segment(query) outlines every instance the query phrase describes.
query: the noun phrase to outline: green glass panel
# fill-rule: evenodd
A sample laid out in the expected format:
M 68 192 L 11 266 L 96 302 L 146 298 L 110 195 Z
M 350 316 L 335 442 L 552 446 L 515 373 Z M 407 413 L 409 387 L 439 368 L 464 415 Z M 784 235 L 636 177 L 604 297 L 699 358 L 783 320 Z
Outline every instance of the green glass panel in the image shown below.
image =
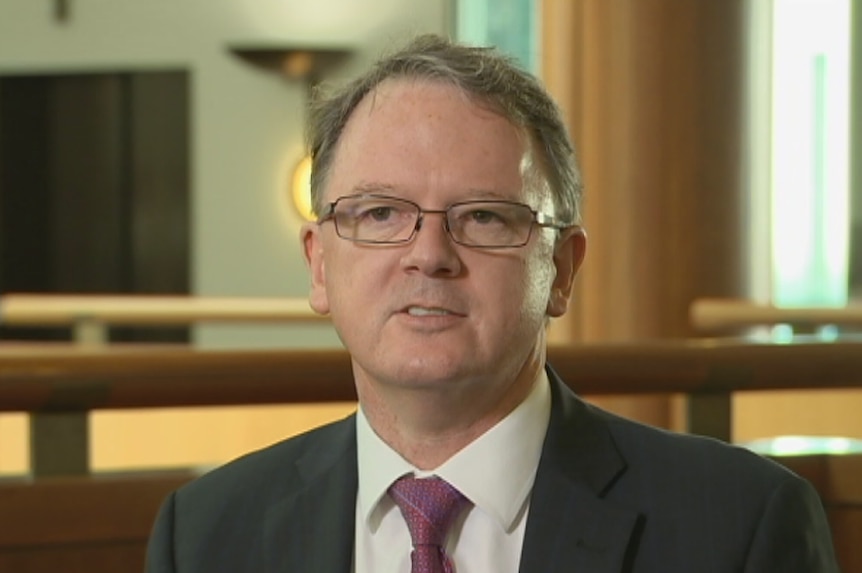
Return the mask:
M 458 0 L 457 7 L 456 35 L 459 40 L 476 45 L 492 45 L 515 58 L 523 67 L 535 73 L 538 67 L 538 40 L 536 0 Z

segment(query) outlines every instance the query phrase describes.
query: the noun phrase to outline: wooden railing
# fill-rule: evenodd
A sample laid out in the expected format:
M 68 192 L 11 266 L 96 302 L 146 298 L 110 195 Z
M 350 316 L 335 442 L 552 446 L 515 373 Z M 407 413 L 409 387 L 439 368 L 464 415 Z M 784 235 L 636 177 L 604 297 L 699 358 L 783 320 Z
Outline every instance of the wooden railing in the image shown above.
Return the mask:
M 809 331 L 825 326 L 848 327 L 862 327 L 862 305 L 854 304 L 838 307 L 781 307 L 745 300 L 708 298 L 694 301 L 690 308 L 690 323 L 699 332 L 712 333 L 759 326 L 767 326 L 783 324 Z
M 862 455 L 836 455 L 814 454 L 779 458 L 781 462 L 813 483 L 822 498 L 832 529 L 836 551 L 842 570 L 850 572 L 862 571 L 862 547 L 858 544 L 862 536 Z M 786 325 L 795 333 L 829 333 L 830 337 L 841 331 L 846 340 L 848 332 L 862 332 L 862 307 L 858 303 L 836 308 L 821 307 L 793 308 L 779 307 L 743 300 L 721 299 L 702 299 L 694 302 L 690 309 L 690 322 L 697 331 L 710 334 L 749 331 L 754 328 Z M 835 375 L 846 380 L 856 380 L 862 376 L 853 357 L 852 362 L 832 370 L 837 364 L 828 361 L 821 371 L 821 356 L 808 353 L 809 349 L 795 343 L 782 345 L 786 350 L 783 354 L 789 368 L 798 369 L 799 381 L 804 383 L 798 389 L 819 389 L 824 380 L 828 381 Z M 862 353 L 862 348 L 854 344 L 842 350 L 840 342 L 825 344 L 840 352 Z M 792 373 L 785 372 L 782 376 L 796 377 Z
M 12 325 L 75 325 L 79 334 L 78 345 L 48 345 L 36 348 L 8 344 L 0 352 L 0 411 L 25 411 L 31 414 L 31 464 L 36 475 L 87 474 L 89 434 L 87 412 L 102 408 L 137 408 L 347 401 L 355 400 L 349 357 L 345 351 L 209 351 L 186 347 L 106 345 L 103 330 L 110 325 L 164 325 L 219 321 L 278 322 L 326 320 L 313 313 L 304 299 L 252 299 L 150 296 L 108 296 L 7 295 L 0 298 L 0 322 Z M 742 391 L 862 387 L 862 338 L 827 343 L 799 338 L 792 346 L 736 338 L 550 347 L 549 360 L 576 392 L 587 395 L 677 393 L 687 395 L 689 431 L 729 440 L 731 436 L 731 394 Z M 693 323 L 700 327 L 739 325 L 745 307 L 750 325 L 753 319 L 787 320 L 792 317 L 733 301 L 698 301 L 692 308 Z M 859 318 L 853 311 L 845 318 L 831 310 L 817 316 L 842 325 Z M 812 320 L 814 314 L 797 308 L 791 312 Z
M 0 347 L 0 411 L 26 411 L 41 416 L 42 423 L 66 424 L 62 433 L 47 431 L 44 444 L 36 434 L 31 450 L 34 472 L 45 475 L 87 472 L 87 412 L 98 409 L 138 408 L 355 401 L 349 355 L 343 350 L 313 351 L 280 350 L 256 351 L 199 350 L 187 347 L 128 347 L 120 345 L 98 348 L 49 345 L 37 347 L 8 344 Z M 707 403 L 723 405 L 734 391 L 862 387 L 862 341 L 820 342 L 797 342 L 793 346 L 731 339 L 711 339 L 630 344 L 579 345 L 548 348 L 549 361 L 574 390 L 584 395 L 680 393 L 703 401 L 690 412 L 689 431 L 730 439 L 730 413 L 719 408 L 709 411 Z
M 35 480 L 0 480 L 0 523 L 24 523 L 21 527 L 0 529 L 0 571 L 87 571 L 140 570 L 148 528 L 160 500 L 171 490 L 196 475 L 194 471 L 117 476 L 91 475 L 88 465 L 88 420 L 90 411 L 106 409 L 355 401 L 350 356 L 343 350 L 309 351 L 287 350 L 204 350 L 186 346 L 105 345 L 104 335 L 94 336 L 84 328 L 79 344 L 0 344 L 0 411 L 28 412 L 38 424 L 31 433 L 31 462 Z M 548 360 L 574 390 L 583 395 L 678 393 L 689 397 L 689 431 L 730 439 L 730 397 L 733 393 L 760 390 L 862 388 L 862 337 L 826 342 L 813 338 L 797 338 L 792 345 L 737 338 L 682 340 L 643 343 L 554 346 L 548 349 Z M 821 493 L 836 534 L 836 546 L 846 571 L 862 570 L 862 553 L 855 542 L 862 533 L 862 465 L 858 457 L 836 459 L 813 456 L 783 461 L 813 482 Z M 105 324 L 175 324 L 190 320 L 248 320 L 218 304 L 208 309 L 198 301 L 196 312 L 177 308 L 155 321 L 156 308 L 140 315 L 85 297 L 87 312 L 52 307 L 47 299 L 12 300 L 0 298 L 0 311 L 4 324 L 53 324 L 73 322 L 102 330 Z M 260 320 L 283 320 L 297 311 L 299 320 L 320 320 L 307 309 L 277 300 L 254 306 Z M 136 302 L 152 305 L 153 299 Z M 94 513 L 91 506 L 105 509 Z
M 176 471 L 47 478 L 34 480 L 23 478 L 8 478 L 0 480 L 0 571 L 7 573 L 141 573 L 144 569 L 144 555 L 151 528 L 158 508 L 169 493 L 195 477 L 198 473 L 191 471 Z
M 0 344 L 0 411 L 65 411 L 105 409 L 349 401 L 355 400 L 349 354 L 343 350 L 201 350 L 186 346 L 137 346 L 117 345 L 92 349 L 57 344 L 37 345 Z M 862 338 L 827 343 L 802 339 L 790 345 L 735 339 L 713 339 L 616 344 L 591 344 L 548 347 L 548 360 L 576 392 L 589 395 L 660 393 L 706 394 L 755 390 L 862 388 Z
M 72 339 L 78 348 L 104 348 L 108 341 L 108 328 L 115 325 L 132 326 L 158 326 L 187 325 L 207 322 L 260 323 L 313 322 L 327 319 L 312 311 L 306 299 L 286 298 L 260 298 L 135 295 L 8 294 L 0 297 L 0 324 L 10 326 L 50 327 L 55 326 L 69 326 L 72 330 Z M 31 466 L 35 476 L 87 474 L 89 434 L 87 408 L 71 407 L 70 402 L 77 402 L 82 393 L 106 391 L 91 384 L 80 385 L 74 389 L 65 384 L 59 394 L 54 391 L 48 403 L 38 408 L 29 408 Z M 40 391 L 33 382 L 21 388 L 31 395 Z M 36 361 L 50 361 L 48 355 L 41 355 Z M 135 365 L 123 361 L 123 368 Z M 147 394 L 153 389 L 146 389 L 142 394 Z
M 0 297 L 0 324 L 12 326 L 68 326 L 72 328 L 75 342 L 87 344 L 102 344 L 107 342 L 106 329 L 113 325 L 136 326 L 165 326 L 186 325 L 205 322 L 234 323 L 264 322 L 271 323 L 328 321 L 327 317 L 315 313 L 304 298 L 264 298 L 145 295 L 65 295 L 9 294 Z
M 0 407 L 6 411 L 27 411 L 51 419 L 85 421 L 93 409 L 344 401 L 355 400 L 349 357 L 345 351 L 207 351 L 190 348 L 136 347 L 77 348 L 61 345 L 35 347 L 0 345 Z M 23 570 L 21 563 L 39 564 L 30 571 L 50 571 L 89 551 L 99 555 L 100 565 L 64 571 L 104 572 L 132 567 L 140 569 L 149 525 L 161 498 L 178 485 L 194 477 L 194 471 L 171 475 L 141 474 L 124 479 L 88 475 L 86 425 L 76 435 L 54 436 L 52 443 L 33 446 L 37 479 L 29 483 L 0 483 L 0 522 L 20 522 L 22 514 L 38 514 L 44 523 L 0 533 L 0 570 Z M 586 345 L 549 348 L 549 360 L 575 391 L 587 395 L 675 392 L 720 402 L 736 392 L 801 388 L 862 388 L 862 341 L 806 342 L 784 345 L 736 340 L 697 340 L 642 344 Z M 838 459 L 816 457 L 781 460 L 816 485 L 824 500 L 845 571 L 862 565 L 862 551 L 853 540 L 862 535 L 862 472 L 858 456 Z M 690 427 L 729 428 L 729 420 L 698 419 L 696 410 Z M 87 498 L 105 509 L 96 515 L 80 505 Z M 116 505 L 106 506 L 112 495 L 118 498 Z M 72 473 L 78 477 L 44 477 Z

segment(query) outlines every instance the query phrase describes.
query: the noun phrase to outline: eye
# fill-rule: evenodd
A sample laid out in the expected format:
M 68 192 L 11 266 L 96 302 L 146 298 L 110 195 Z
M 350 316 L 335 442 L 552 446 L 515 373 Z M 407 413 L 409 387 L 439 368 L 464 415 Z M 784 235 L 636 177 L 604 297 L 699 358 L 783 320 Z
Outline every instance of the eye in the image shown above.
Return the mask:
M 403 219 L 407 211 L 406 207 L 391 201 L 376 200 L 372 201 L 363 201 L 354 206 L 354 211 L 353 218 L 357 221 L 369 224 L 375 224 L 392 223 L 398 220 Z
M 390 219 L 393 213 L 394 209 L 393 207 L 385 206 L 377 206 L 365 210 L 362 214 L 362 218 L 369 218 L 377 222 L 384 222 Z
M 486 209 L 477 209 L 469 211 L 468 215 L 468 221 L 481 224 L 491 224 L 501 222 L 503 218 L 498 212 Z

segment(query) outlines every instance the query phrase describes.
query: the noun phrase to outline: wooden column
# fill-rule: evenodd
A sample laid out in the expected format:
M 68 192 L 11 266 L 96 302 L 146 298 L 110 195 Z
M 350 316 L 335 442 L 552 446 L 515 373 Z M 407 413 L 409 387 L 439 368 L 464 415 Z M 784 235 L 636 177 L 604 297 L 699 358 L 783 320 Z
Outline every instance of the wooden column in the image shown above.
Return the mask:
M 746 205 L 743 189 L 745 70 L 745 0 L 545 0 L 543 7 L 544 80 L 566 111 L 585 183 L 584 221 L 588 236 L 588 248 L 574 303 L 566 322 L 553 332 L 574 341 L 615 341 L 692 336 L 687 314 L 690 301 L 703 296 L 746 296 Z M 673 412 L 668 398 L 618 398 L 602 405 L 656 425 L 671 426 Z

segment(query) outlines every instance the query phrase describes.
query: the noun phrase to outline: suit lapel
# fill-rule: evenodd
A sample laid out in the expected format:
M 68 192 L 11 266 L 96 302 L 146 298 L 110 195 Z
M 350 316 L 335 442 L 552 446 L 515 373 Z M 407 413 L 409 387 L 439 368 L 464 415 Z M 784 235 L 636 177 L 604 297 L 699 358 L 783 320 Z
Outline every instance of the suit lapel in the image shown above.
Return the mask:
M 592 573 L 620 573 L 625 571 L 627 552 L 637 534 L 641 519 L 637 512 L 615 506 L 602 498 L 626 468 L 603 421 L 562 383 L 554 372 L 549 369 L 552 391 L 552 413 L 531 498 L 519 573 L 561 573 L 567 571 L 588 571 Z M 317 573 L 347 573 L 351 572 L 355 534 L 355 507 L 358 484 L 356 450 L 355 418 L 351 417 L 332 428 L 333 435 L 312 445 L 297 463 L 291 475 L 286 477 L 286 494 L 271 506 L 266 517 L 264 547 L 268 573 L 287 573 L 295 571 L 313 571 Z
M 625 465 L 604 423 L 560 381 L 554 372 L 549 369 L 552 391 L 552 413 L 531 499 L 520 568 L 520 573 L 541 573 L 571 571 L 588 571 L 592 573 L 620 573 L 624 570 L 627 551 L 639 526 L 640 517 L 637 512 L 615 506 L 602 498 L 625 469 Z
M 289 477 L 288 494 L 271 507 L 266 517 L 264 549 L 267 560 L 267 573 L 289 573 L 295 571 L 313 571 L 317 573 L 349 573 L 352 569 L 355 523 L 355 508 L 357 492 L 357 474 L 355 418 L 352 416 L 339 425 L 334 440 L 319 443 L 297 462 L 294 474 Z

